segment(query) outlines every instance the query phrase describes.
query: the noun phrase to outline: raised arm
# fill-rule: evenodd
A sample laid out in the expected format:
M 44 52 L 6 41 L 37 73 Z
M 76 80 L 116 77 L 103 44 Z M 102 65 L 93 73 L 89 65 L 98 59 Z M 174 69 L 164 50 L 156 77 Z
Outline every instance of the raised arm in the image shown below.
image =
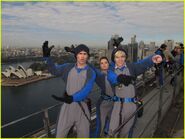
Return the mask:
M 153 64 L 152 58 L 154 55 L 150 56 L 149 56 L 145 58 L 144 59 L 139 61 L 135 63 L 133 63 L 133 66 L 134 70 L 133 70 L 135 74 L 135 76 L 137 76 L 143 73 L 148 69 L 152 67 L 154 63 Z
M 148 69 L 152 67 L 155 62 L 157 64 L 162 62 L 162 57 L 159 55 L 152 55 L 150 56 L 149 56 L 144 59 L 132 64 L 134 69 L 133 72 L 134 70 L 135 76 L 137 76 L 143 73 Z
M 45 62 L 46 61 L 48 68 L 49 72 L 54 75 L 57 76 L 64 74 L 63 73 L 64 68 L 68 65 L 68 63 L 57 65 L 56 65 L 50 57 L 44 57 Z
M 52 47 L 48 47 L 48 43 L 50 42 L 46 41 L 45 41 L 42 46 L 43 56 L 44 61 L 46 61 L 48 68 L 49 72 L 52 74 L 57 76 L 62 74 L 63 72 L 64 67 L 67 65 L 69 64 L 55 65 L 55 64 L 51 58 L 50 57 L 51 50 L 54 48 L 54 45 L 50 46 Z

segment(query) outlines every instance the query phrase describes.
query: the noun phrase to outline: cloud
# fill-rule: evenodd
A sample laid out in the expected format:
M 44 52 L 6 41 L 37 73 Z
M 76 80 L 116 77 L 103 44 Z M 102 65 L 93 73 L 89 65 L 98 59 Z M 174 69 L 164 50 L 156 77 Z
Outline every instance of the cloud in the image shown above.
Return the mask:
M 15 34 L 14 40 L 15 42 L 19 41 L 23 36 L 28 41 L 30 37 L 35 38 L 35 44 L 32 40 L 33 45 L 37 45 L 40 40 L 45 37 L 55 41 L 55 42 L 59 43 L 63 42 L 63 44 L 75 43 L 79 43 L 82 41 L 94 45 L 106 45 L 108 40 L 112 34 L 119 34 L 124 37 L 126 41 L 130 41 L 130 37 L 134 34 L 138 35 L 138 39 L 147 40 L 153 40 L 153 38 L 158 38 L 155 36 L 161 36 L 161 39 L 165 39 L 169 36 L 176 38 L 182 41 L 183 37 L 183 6 L 183 2 L 35 2 L 13 3 L 3 2 L 2 7 L 2 20 L 3 42 L 8 43 L 9 34 Z M 7 38 L 5 39 L 5 33 Z M 9 36 L 13 37 L 12 35 Z M 164 40 L 157 40 L 162 41 Z

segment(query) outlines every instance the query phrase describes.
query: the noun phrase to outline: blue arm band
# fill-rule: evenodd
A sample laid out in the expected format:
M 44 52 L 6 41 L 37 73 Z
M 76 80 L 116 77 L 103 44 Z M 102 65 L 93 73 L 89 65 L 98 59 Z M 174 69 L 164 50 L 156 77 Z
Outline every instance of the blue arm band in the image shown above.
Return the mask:
M 92 89 L 93 87 L 94 82 L 96 77 L 96 75 L 93 70 L 93 74 L 92 77 L 80 91 L 76 92 L 73 96 L 73 101 L 76 102 L 84 100 L 88 95 Z
M 117 79 L 117 74 L 111 70 L 108 70 L 107 74 L 107 78 L 111 85 L 113 85 L 118 84 Z

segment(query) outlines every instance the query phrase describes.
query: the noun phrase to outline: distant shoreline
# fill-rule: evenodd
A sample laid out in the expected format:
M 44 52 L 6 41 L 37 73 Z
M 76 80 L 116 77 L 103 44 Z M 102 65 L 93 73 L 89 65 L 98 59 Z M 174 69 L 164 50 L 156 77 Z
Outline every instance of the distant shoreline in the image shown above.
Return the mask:
M 23 79 L 17 79 L 3 78 L 2 78 L 1 82 L 2 80 L 2 86 L 10 87 L 11 86 L 15 87 L 24 85 L 36 82 L 43 80 L 47 80 L 48 79 L 53 78 L 55 77 L 50 75 L 46 75 L 38 76 L 34 75 L 34 76 Z
M 29 57 L 25 56 L 27 57 L 18 57 L 10 58 L 2 59 L 1 63 L 2 62 L 1 64 L 6 64 L 13 63 L 24 62 L 37 61 L 42 61 L 43 59 L 43 57 L 35 57 L 31 56 L 33 57 Z

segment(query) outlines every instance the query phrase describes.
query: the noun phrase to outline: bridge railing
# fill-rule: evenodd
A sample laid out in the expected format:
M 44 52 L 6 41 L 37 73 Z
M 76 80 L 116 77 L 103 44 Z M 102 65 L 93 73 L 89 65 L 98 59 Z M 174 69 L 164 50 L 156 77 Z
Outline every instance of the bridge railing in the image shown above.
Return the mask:
M 52 135 L 55 131 L 55 130 L 51 128 L 51 124 L 52 125 L 55 123 L 50 123 L 49 118 L 48 111 L 49 113 L 49 111 L 61 106 L 64 103 L 58 103 L 58 104 L 51 106 L 45 109 L 40 110 L 40 111 L 33 113 L 29 115 L 13 121 L 8 123 L 1 126 L 1 129 L 4 129 L 11 126 L 16 124 L 25 120 L 29 120 L 27 119 L 32 118 L 38 115 L 42 115 L 43 119 L 44 128 L 41 128 L 37 130 L 27 134 L 22 137 L 29 137 L 38 132 L 44 129 L 44 135 L 40 136 L 41 137 L 47 136 L 48 137 L 52 137 Z M 158 122 L 159 124 L 162 118 L 161 114 L 162 106 L 164 105 L 168 98 L 163 102 L 162 101 L 163 94 L 164 92 L 164 87 L 170 82 L 166 82 L 163 86 L 160 87 L 159 91 L 156 91 L 143 105 L 143 106 L 138 109 L 128 118 L 126 122 L 122 123 L 122 124 L 107 136 L 111 137 L 115 137 L 115 136 L 120 130 L 124 125 L 128 123 L 130 119 L 131 119 L 136 115 L 138 111 L 144 107 L 156 97 L 159 93 L 160 91 L 159 104 L 158 109 L 157 113 L 156 113 L 152 116 L 150 121 L 146 124 L 146 126 L 140 135 L 137 136 L 140 137 L 141 137 L 147 127 L 147 125 L 149 125 L 155 117 L 156 116 L 158 116 Z M 183 68 L 181 68 L 173 74 L 173 78 L 171 75 L 167 76 L 175 79 L 174 82 L 176 84 L 176 78 L 179 73 L 182 72 Z M 172 103 L 176 102 L 175 101 L 175 97 L 177 92 L 176 91 L 176 87 L 178 86 L 174 85 L 173 92 L 173 96 Z M 141 82 L 143 83 L 138 83 L 136 88 L 140 87 L 141 86 L 145 86 L 145 83 Z M 92 118 L 94 121 L 95 117 L 95 108 L 93 108 L 91 116 L 92 114 L 94 118 Z M 100 92 L 100 89 L 97 89 L 93 91 Z M 144 78 L 144 82 L 146 81 Z
M 170 82 L 172 78 L 174 78 L 173 91 L 171 104 L 174 104 L 175 102 L 175 96 L 176 96 L 178 92 L 176 91 L 177 89 L 177 75 L 181 73 L 182 73 L 182 72 L 184 68 L 182 66 L 181 68 L 176 71 L 176 72 L 171 75 L 166 76 L 165 78 L 169 78 L 170 76 L 170 81 L 165 82 L 164 85 L 160 86 L 160 89 L 156 91 L 153 94 L 147 101 L 132 114 L 126 121 L 119 126 L 113 131 L 110 132 L 108 136 L 109 137 L 116 137 L 117 135 L 124 126 L 134 117 L 135 117 L 139 110 L 143 108 L 147 105 L 154 99 L 155 99 L 158 94 L 159 96 L 159 98 L 158 109 L 151 118 L 147 124 L 146 122 L 146 126 L 143 129 L 141 133 L 136 136 L 137 137 L 142 137 L 143 134 L 149 125 L 154 119 L 157 115 L 157 124 L 155 128 L 156 129 L 158 128 L 159 124 L 161 121 L 163 117 L 162 114 L 162 109 L 163 107 L 169 99 L 170 96 L 169 96 L 164 100 L 163 101 L 164 87 L 168 85 L 169 85 Z

